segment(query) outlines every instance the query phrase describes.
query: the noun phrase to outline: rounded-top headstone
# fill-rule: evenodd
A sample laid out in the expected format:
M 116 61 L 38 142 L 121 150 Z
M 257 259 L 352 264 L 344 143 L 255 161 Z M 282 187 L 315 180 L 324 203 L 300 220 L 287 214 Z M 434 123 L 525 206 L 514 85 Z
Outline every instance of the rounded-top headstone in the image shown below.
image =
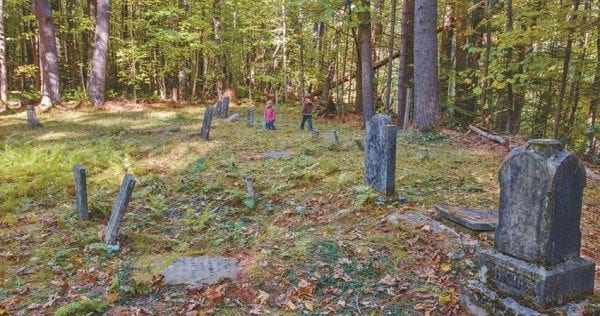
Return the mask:
M 495 238 L 496 246 L 499 251 L 519 259 L 548 266 L 560 263 L 579 256 L 581 240 L 580 220 L 583 190 L 585 186 L 585 169 L 576 156 L 564 149 L 562 144 L 556 140 L 536 139 L 512 150 L 505 160 L 499 173 L 500 195 L 500 215 Z

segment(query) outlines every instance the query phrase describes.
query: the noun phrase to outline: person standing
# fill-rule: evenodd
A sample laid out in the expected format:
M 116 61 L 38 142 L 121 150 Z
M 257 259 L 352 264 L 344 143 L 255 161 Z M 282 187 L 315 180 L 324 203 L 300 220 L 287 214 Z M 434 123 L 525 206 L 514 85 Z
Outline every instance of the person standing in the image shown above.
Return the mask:
M 275 123 L 276 116 L 274 107 L 273 106 L 273 101 L 271 100 L 267 100 L 266 105 L 266 107 L 264 111 L 264 117 L 266 124 L 265 124 L 266 129 L 271 130 L 276 130 Z
M 313 129 L 312 120 L 312 114 L 313 104 L 310 98 L 305 96 L 302 109 L 302 119 L 300 127 L 301 130 L 305 129 L 304 128 L 305 123 L 308 123 L 308 129 L 309 131 Z

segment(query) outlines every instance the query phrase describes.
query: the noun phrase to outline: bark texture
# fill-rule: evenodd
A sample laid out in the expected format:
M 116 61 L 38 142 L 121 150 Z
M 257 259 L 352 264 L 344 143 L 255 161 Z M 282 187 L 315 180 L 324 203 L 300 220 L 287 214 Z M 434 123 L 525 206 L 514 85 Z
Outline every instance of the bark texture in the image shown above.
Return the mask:
M 38 23 L 40 41 L 40 56 L 42 68 L 42 106 L 50 106 L 60 102 L 59 66 L 58 65 L 59 59 L 56 41 L 56 34 L 52 15 L 52 11 L 48 0 L 32 0 L 32 7 Z
M 110 20 L 110 0 L 98 0 L 97 5 L 97 10 L 94 40 L 90 74 L 89 81 L 89 95 L 92 102 L 95 107 L 102 107 L 104 103 L 104 99 L 106 80 L 106 71 L 108 48 Z

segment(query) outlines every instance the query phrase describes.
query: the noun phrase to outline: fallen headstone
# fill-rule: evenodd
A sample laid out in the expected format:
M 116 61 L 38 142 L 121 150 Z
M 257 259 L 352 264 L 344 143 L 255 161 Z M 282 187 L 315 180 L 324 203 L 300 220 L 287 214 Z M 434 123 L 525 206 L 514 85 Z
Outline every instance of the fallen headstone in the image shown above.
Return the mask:
M 435 204 L 435 208 L 439 215 L 451 221 L 460 225 L 476 231 L 494 231 L 498 223 L 498 218 L 499 214 L 497 210 L 479 210 L 460 206 L 458 207 L 442 207 Z
M 168 285 L 179 285 L 183 284 L 193 286 L 204 284 L 208 285 L 216 282 L 223 278 L 234 278 L 241 268 L 241 264 L 235 259 L 216 256 L 201 256 L 199 257 L 182 257 L 177 259 L 170 265 L 163 269 L 161 273 L 164 277 L 163 282 Z
M 396 154 L 396 143 L 397 127 L 391 124 L 390 116 L 385 115 L 375 115 L 366 125 L 365 156 L 364 161 L 365 183 L 373 187 L 378 191 L 387 195 L 392 195 L 395 191 L 395 176 Z
M 275 159 L 288 157 L 292 155 L 293 155 L 293 151 L 289 150 L 283 150 L 281 151 L 272 151 L 258 154 L 249 156 L 243 156 L 242 155 L 241 160 L 245 161 L 250 160 L 262 160 Z
M 586 179 L 584 167 L 575 155 L 565 150 L 559 141 L 546 139 L 534 139 L 512 150 L 504 161 L 499 173 L 500 195 L 500 214 L 495 236 L 495 248 L 480 252 L 481 272 L 480 280 L 467 282 L 462 288 L 460 301 L 466 309 L 473 313 L 483 310 L 495 310 L 505 314 L 518 314 L 520 309 L 531 309 L 537 312 L 550 308 L 564 308 L 564 304 L 580 299 L 593 292 L 595 272 L 595 263 L 580 257 L 581 236 L 580 221 L 583 191 Z M 518 304 L 507 304 L 506 297 L 520 300 Z
M 235 113 L 231 115 L 226 119 L 226 122 L 237 122 L 239 119 L 239 114 L 237 113 Z
M 89 218 L 88 208 L 87 193 L 86 172 L 84 167 L 76 163 L 73 168 L 74 173 L 75 185 L 76 203 L 76 207 L 80 215 L 83 220 L 88 220 Z
M 207 105 L 205 111 L 203 120 L 200 133 L 200 138 L 204 140 L 208 140 L 209 138 L 213 112 L 212 107 L 211 105 Z
M 125 174 L 112 210 L 110 218 L 106 228 L 104 242 L 109 245 L 118 245 L 118 233 L 126 211 L 131 198 L 136 181 L 131 174 Z

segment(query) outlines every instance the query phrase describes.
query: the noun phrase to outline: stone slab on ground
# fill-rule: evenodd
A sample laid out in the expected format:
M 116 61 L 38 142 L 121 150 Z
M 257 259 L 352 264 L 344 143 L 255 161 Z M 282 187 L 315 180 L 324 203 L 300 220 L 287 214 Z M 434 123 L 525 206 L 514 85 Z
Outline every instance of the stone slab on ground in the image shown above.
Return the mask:
M 499 212 L 496 210 L 481 210 L 460 206 L 443 206 L 435 205 L 434 207 L 440 216 L 460 225 L 476 231 L 494 231 L 499 219 Z
M 282 150 L 280 151 L 273 151 L 247 156 L 242 156 L 241 159 L 242 161 L 257 160 L 261 160 L 276 159 L 289 157 L 293 155 L 295 153 L 291 150 Z
M 542 311 L 538 311 L 522 305 L 511 297 L 507 297 L 500 295 L 482 282 L 477 280 L 470 280 L 461 286 L 461 294 L 460 298 L 461 304 L 467 308 L 471 315 L 481 316 L 494 315 L 534 316 L 547 315 L 564 315 L 569 316 L 592 315 L 600 315 L 600 305 L 596 304 L 592 304 L 586 301 L 575 303 L 569 303 L 560 307 Z
M 223 278 L 234 278 L 241 268 L 241 263 L 236 259 L 217 256 L 201 256 L 199 257 L 182 257 L 177 259 L 170 265 L 163 269 L 161 273 L 164 277 L 163 282 L 168 285 L 185 285 L 196 286 L 202 284 L 211 284 Z
M 227 117 L 225 121 L 230 122 L 235 122 L 239 121 L 239 114 L 237 113 L 235 113 L 233 114 L 228 117 Z

